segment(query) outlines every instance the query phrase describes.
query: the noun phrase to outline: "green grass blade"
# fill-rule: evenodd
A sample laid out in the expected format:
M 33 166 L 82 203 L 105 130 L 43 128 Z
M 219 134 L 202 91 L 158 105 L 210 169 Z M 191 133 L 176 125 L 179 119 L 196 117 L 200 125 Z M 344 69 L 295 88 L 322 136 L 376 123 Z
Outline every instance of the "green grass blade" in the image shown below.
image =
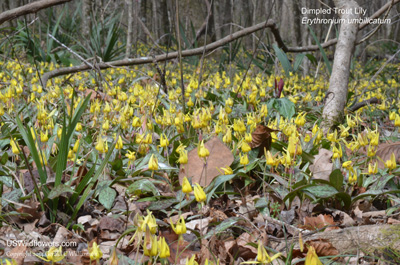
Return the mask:
M 69 222 L 69 223 L 68 227 L 71 223 L 71 222 L 76 216 L 79 210 L 87 199 L 95 183 L 98 179 L 102 173 L 109 160 L 112 153 L 115 147 L 116 142 L 115 141 L 112 145 L 104 158 L 102 163 L 97 170 L 90 182 L 87 186 L 76 207 L 74 207 L 74 211 Z M 92 166 L 95 167 L 95 165 Z
M 287 56 L 278 46 L 274 44 L 273 47 L 275 52 L 278 59 L 281 63 L 282 66 L 284 70 L 286 75 L 289 76 L 289 73 L 294 71 L 289 60 Z

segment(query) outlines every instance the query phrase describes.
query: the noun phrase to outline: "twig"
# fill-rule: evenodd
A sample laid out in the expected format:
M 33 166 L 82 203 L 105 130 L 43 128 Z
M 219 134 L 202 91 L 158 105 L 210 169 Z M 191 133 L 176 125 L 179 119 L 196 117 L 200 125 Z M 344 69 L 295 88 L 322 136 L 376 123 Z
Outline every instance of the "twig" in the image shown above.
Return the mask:
M 65 45 L 59 41 L 53 36 L 49 33 L 48 32 L 48 36 L 51 38 L 64 48 L 68 50 L 69 52 L 73 54 L 77 57 L 87 65 L 93 69 L 95 67 L 81 56 Z
M 34 2 L 28 4 L 9 10 L 6 11 L 0 14 L 0 25 L 7 21 L 14 19 L 18 17 L 32 13 L 37 13 L 39 10 L 56 5 L 57 5 L 72 1 L 73 0 L 43 0 Z

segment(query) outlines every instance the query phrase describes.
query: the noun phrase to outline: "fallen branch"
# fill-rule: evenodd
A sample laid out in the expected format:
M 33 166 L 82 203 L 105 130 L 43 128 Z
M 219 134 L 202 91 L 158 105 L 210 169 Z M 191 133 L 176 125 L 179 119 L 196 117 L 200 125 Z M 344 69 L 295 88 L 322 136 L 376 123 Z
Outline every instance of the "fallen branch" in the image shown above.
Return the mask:
M 72 1 L 73 0 L 43 0 L 39 1 L 33 2 L 32 3 L 16 8 L 9 10 L 6 11 L 0 14 L 0 25 L 7 21 L 14 19 L 18 17 L 32 13 L 35 13 L 42 9 Z
M 350 227 L 317 233 L 310 236 L 303 236 L 303 242 L 318 240 L 326 240 L 331 243 L 333 247 L 337 249 L 341 255 L 348 254 L 357 254 L 360 250 L 366 253 L 374 253 L 375 250 L 381 250 L 388 247 L 392 247 L 394 249 L 400 249 L 400 225 L 370 225 Z M 282 242 L 271 246 L 279 251 L 283 250 L 288 242 Z M 294 239 L 295 249 L 299 249 L 298 241 Z
M 379 104 L 380 102 L 380 100 L 378 98 L 375 97 L 359 102 L 353 105 L 348 109 L 350 112 L 354 112 L 363 107 L 367 105 L 374 104 Z
M 227 36 L 217 41 L 204 46 L 193 49 L 186 50 L 182 51 L 182 57 L 186 57 L 198 55 L 202 54 L 204 51 L 207 52 L 213 50 L 237 39 L 250 34 L 261 29 L 268 27 L 276 27 L 274 20 L 268 20 L 268 22 L 263 22 L 253 26 L 244 29 Z M 100 69 L 105 69 L 113 67 L 147 64 L 148 63 L 159 62 L 178 58 L 178 51 L 170 53 L 158 55 L 154 57 L 143 57 L 131 59 L 128 58 L 120 60 L 109 62 L 102 62 L 95 65 Z M 60 68 L 46 73 L 42 76 L 43 84 L 47 87 L 47 81 L 52 78 L 59 76 L 90 70 L 92 68 L 85 64 L 77 66 Z

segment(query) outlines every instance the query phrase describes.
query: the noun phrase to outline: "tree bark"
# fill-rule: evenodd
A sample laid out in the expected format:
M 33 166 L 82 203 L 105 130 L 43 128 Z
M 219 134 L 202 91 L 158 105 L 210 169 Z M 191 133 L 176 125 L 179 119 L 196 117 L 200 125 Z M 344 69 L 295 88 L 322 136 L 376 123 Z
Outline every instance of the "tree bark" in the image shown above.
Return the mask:
M 90 37 L 90 31 L 92 26 L 91 21 L 91 20 L 92 0 L 83 0 L 82 3 L 83 15 L 82 19 L 83 23 L 83 35 L 87 43 L 89 41 Z
M 0 14 L 0 25 L 5 22 L 27 14 L 35 13 L 42 9 L 72 1 L 73 0 L 43 0 L 39 1 L 33 2 L 32 3 L 6 11 Z
M 350 65 L 352 56 L 356 42 L 358 30 L 358 23 L 351 23 L 350 20 L 360 18 L 356 11 L 359 7 L 358 3 L 353 0 L 348 1 L 346 0 L 334 0 L 335 6 L 339 9 L 346 10 L 345 14 L 341 15 L 341 18 L 345 20 L 341 25 L 334 58 L 329 88 L 325 98 L 325 103 L 323 111 L 323 119 L 322 128 L 326 131 L 341 119 L 343 114 L 348 92 L 348 85 L 350 70 Z
M 126 0 L 126 2 L 128 10 L 128 21 L 127 38 L 126 45 L 125 58 L 129 58 L 131 53 L 132 40 L 133 22 L 133 1 L 135 0 Z

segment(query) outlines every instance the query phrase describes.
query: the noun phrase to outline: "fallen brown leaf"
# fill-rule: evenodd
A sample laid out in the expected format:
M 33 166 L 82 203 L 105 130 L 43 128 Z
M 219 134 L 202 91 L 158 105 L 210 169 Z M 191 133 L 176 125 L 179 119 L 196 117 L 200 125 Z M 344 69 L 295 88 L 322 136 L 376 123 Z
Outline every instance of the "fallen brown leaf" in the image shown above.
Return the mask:
M 195 148 L 188 153 L 188 163 L 184 165 L 181 165 L 179 173 L 179 179 L 181 184 L 184 177 L 192 178 L 192 183 L 198 183 L 202 186 L 208 186 L 212 181 L 215 177 L 221 175 L 220 168 L 230 166 L 234 159 L 233 155 L 231 151 L 219 138 L 215 136 L 211 139 L 205 143 L 205 147 L 209 150 L 210 154 L 207 159 L 207 163 L 205 168 L 204 160 L 199 157 L 197 153 L 197 148 Z
M 331 159 L 333 152 L 329 150 L 321 148 L 318 153 L 314 158 L 314 163 L 310 166 L 310 170 L 313 174 L 313 178 L 317 179 L 321 179 L 329 181 L 329 175 L 331 174 L 333 166 Z
M 396 142 L 392 143 L 383 143 L 379 145 L 376 154 L 376 156 L 382 159 L 382 161 L 381 162 L 378 158 L 378 167 L 382 169 L 384 168 L 384 162 L 387 162 L 385 161 L 390 160 L 392 153 L 394 153 L 396 161 L 398 164 L 400 161 L 400 142 Z
M 259 150 L 258 157 L 261 157 L 264 153 L 264 147 L 266 150 L 270 150 L 272 141 L 271 132 L 276 132 L 277 130 L 272 129 L 264 125 L 258 124 L 260 125 L 257 125 L 256 129 L 252 134 L 252 141 L 250 144 L 251 149 L 259 147 Z
M 339 229 L 338 227 L 334 226 L 332 226 L 336 224 L 334 221 L 332 216 L 328 215 L 323 215 L 321 214 L 316 217 L 305 217 L 304 219 L 304 223 L 305 224 L 300 227 L 309 230 L 314 230 L 321 229 L 325 227 L 328 227 L 324 230 L 326 231 L 331 231 L 329 230 Z

